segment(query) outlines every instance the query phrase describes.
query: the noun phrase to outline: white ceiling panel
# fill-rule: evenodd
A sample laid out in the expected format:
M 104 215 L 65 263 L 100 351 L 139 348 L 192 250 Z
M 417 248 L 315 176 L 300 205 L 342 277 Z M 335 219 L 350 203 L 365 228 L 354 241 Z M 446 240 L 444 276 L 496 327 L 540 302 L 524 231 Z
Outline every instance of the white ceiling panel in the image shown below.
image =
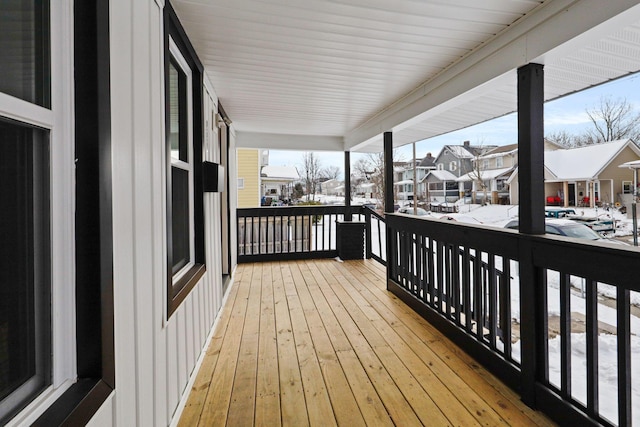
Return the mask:
M 394 130 L 394 144 L 401 145 L 458 129 L 515 111 L 515 68 L 535 59 L 545 64 L 546 98 L 550 99 L 640 70 L 640 9 L 633 0 L 618 0 L 613 3 L 596 0 L 439 0 L 219 0 L 177 0 L 172 2 L 238 135 L 250 134 L 253 145 L 261 134 L 270 135 L 265 141 L 275 141 L 274 135 L 296 135 L 287 143 L 304 145 L 304 135 L 317 148 L 318 137 L 344 138 L 344 149 L 377 150 L 381 147 L 381 131 Z

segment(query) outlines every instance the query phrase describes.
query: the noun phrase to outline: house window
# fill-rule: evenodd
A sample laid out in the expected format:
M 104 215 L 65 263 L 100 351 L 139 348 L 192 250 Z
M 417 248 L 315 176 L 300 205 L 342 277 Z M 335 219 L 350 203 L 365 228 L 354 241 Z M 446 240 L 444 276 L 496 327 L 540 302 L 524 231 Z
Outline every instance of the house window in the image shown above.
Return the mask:
M 201 75 L 197 60 L 187 53 L 193 51 L 186 47 L 188 42 L 182 39 L 177 28 L 179 24 L 174 16 L 169 15 L 168 26 L 166 59 L 165 90 L 167 178 L 167 283 L 168 290 L 167 313 L 169 317 L 193 288 L 204 273 L 204 226 L 203 222 L 202 187 L 198 178 L 200 174 L 202 134 L 201 118 L 202 110 L 198 105 L 202 92 Z
M 71 368 L 71 364 L 64 362 L 65 354 L 55 353 L 52 344 L 53 337 L 59 340 L 65 339 L 70 333 L 53 327 L 51 320 L 52 288 L 51 266 L 54 258 L 51 248 L 51 189 L 59 190 L 64 183 L 52 180 L 50 148 L 50 135 L 55 121 L 51 112 L 50 17 L 48 1 L 31 2 L 8 0 L 2 3 L 0 17 L 0 92 L 11 96 L 0 98 L 0 182 L 2 187 L 0 203 L 0 425 L 3 425 L 40 394 L 55 380 L 66 380 L 60 370 L 52 372 L 52 358 L 59 362 L 60 367 Z M 56 310 L 68 310 L 73 313 L 72 302 L 63 302 L 55 305 Z M 58 140 L 57 155 L 70 147 L 68 141 Z M 74 254 L 55 254 L 56 262 L 69 261 Z M 61 226 L 69 235 L 64 238 L 73 238 L 73 230 Z M 62 218 L 64 208 L 55 212 Z M 15 121 L 7 117 L 21 117 Z M 61 169 L 56 162 L 56 173 Z M 24 107 L 25 101 L 32 105 Z
M 623 194 L 633 194 L 633 185 L 632 181 L 622 181 Z
M 455 161 L 451 161 L 449 165 L 449 170 L 452 171 L 452 172 L 457 170 L 457 162 Z
M 0 326 L 0 425 L 6 420 L 3 415 L 12 414 L 51 383 L 51 326 L 50 311 L 51 299 L 49 226 L 50 220 L 49 191 L 50 184 L 49 163 L 49 132 L 21 123 L 4 121 L 0 122 L 0 180 L 3 188 L 0 215 Z
M 504 163 L 503 162 L 503 157 L 497 157 L 496 160 L 496 168 L 502 168 Z
M 437 166 L 437 170 L 444 170 L 444 165 L 442 163 L 438 163 Z
M 244 178 L 238 178 L 237 181 L 237 187 L 240 191 L 240 189 L 244 189 Z
M 488 159 L 484 159 L 482 162 L 482 170 L 486 170 L 489 169 L 490 165 L 489 167 L 489 161 Z

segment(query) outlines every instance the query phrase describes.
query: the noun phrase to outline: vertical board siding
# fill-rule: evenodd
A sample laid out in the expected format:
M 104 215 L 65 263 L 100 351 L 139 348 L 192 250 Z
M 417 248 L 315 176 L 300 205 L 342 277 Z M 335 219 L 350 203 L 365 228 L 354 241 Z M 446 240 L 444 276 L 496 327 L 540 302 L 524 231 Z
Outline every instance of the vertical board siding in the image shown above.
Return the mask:
M 110 25 L 111 49 L 111 76 L 125 76 L 111 81 L 112 115 L 113 203 L 114 325 L 116 380 L 115 423 L 121 425 L 137 420 L 136 410 L 138 406 L 136 388 L 136 355 L 135 317 L 134 238 L 133 207 L 134 191 L 132 186 L 133 178 L 133 92 L 133 80 L 128 77 L 133 75 L 132 42 L 134 33 L 133 28 L 132 4 L 124 0 L 113 0 L 111 7 Z
M 149 76 L 153 73 L 150 53 L 153 35 L 151 31 L 151 11 L 157 8 L 155 4 L 147 1 L 136 1 L 131 4 L 136 21 L 133 25 L 134 37 L 132 45 L 132 75 L 134 92 L 133 97 L 133 163 L 133 181 L 134 261 L 135 276 L 134 281 L 134 317 L 136 336 L 135 346 L 136 360 L 136 421 L 138 425 L 151 425 L 154 421 L 153 399 L 154 381 L 153 363 L 147 362 L 153 359 L 153 344 L 154 334 L 148 332 L 153 331 L 153 310 L 150 311 L 148 301 L 153 301 L 153 268 L 153 260 L 151 256 L 153 241 L 150 237 L 153 232 L 152 224 L 156 219 L 150 213 L 152 206 L 150 196 L 152 172 L 151 154 L 154 148 L 153 134 L 152 130 L 154 125 L 153 117 L 158 107 L 149 106 L 153 90 Z M 137 28 L 146 29 L 139 36 L 135 36 Z
M 165 224 L 166 182 L 164 143 L 164 30 L 162 6 L 153 0 L 130 1 L 112 0 L 110 21 L 112 58 L 111 73 L 112 106 L 113 172 L 115 347 L 116 355 L 116 390 L 113 398 L 93 417 L 92 425 L 169 425 L 184 395 L 190 391 L 187 386 L 196 366 L 221 304 L 222 296 L 220 241 L 220 194 L 205 194 L 206 274 L 170 318 L 166 319 L 166 228 Z M 205 160 L 217 160 L 219 154 L 215 144 L 209 143 L 210 150 L 205 150 Z M 206 98 L 205 115 L 216 109 L 215 99 Z M 208 139 L 216 141 L 215 129 L 208 129 Z
M 154 352 L 153 367 L 155 388 L 153 393 L 154 409 L 154 425 L 166 425 L 172 412 L 166 407 L 171 393 L 178 388 L 172 389 L 166 371 L 169 365 L 168 356 L 168 349 L 170 344 L 168 331 L 162 329 L 164 324 L 166 304 L 166 296 L 162 291 L 165 281 L 165 268 L 153 268 L 153 293 L 152 300 L 153 322 Z M 151 146 L 155 148 L 151 153 L 152 180 L 150 184 L 153 201 L 152 206 L 155 212 L 164 212 L 166 194 L 164 182 L 165 176 L 164 165 L 165 159 L 163 150 L 156 147 L 163 145 L 164 137 L 164 117 L 163 113 L 164 91 L 164 75 L 160 72 L 154 72 L 149 74 L 149 79 L 152 83 L 151 103 L 156 109 L 152 115 Z M 150 4 L 150 26 L 151 54 L 150 69 L 162 70 L 164 65 L 164 41 L 162 37 L 163 31 L 163 9 L 157 5 Z M 161 266 L 166 258 L 165 252 L 166 230 L 163 215 L 155 215 L 153 222 L 152 245 L 154 266 Z

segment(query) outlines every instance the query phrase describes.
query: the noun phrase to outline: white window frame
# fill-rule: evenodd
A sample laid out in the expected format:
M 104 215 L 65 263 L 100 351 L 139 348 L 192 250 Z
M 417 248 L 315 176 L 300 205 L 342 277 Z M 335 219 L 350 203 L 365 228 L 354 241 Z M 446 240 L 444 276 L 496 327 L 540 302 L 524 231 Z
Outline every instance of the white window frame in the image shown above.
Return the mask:
M 503 159 L 504 161 L 503 157 L 496 157 L 496 168 L 502 168 L 504 164 Z
M 633 181 L 622 181 L 622 193 L 625 194 L 633 194 Z M 628 188 L 628 190 L 625 190 L 625 188 Z
M 37 126 L 49 132 L 50 249 L 51 289 L 51 385 L 46 388 L 21 411 L 7 423 L 8 427 L 31 424 L 59 397 L 74 383 L 77 376 L 76 340 L 75 247 L 75 161 L 73 53 L 74 49 L 73 26 L 73 2 L 69 0 L 50 0 L 50 24 L 51 108 L 45 108 L 0 92 L 0 116 L 25 124 Z
M 171 36 L 169 38 L 169 53 L 179 66 L 181 71 L 185 73 L 186 77 L 187 97 L 187 135 L 188 159 L 186 162 L 175 158 L 171 153 L 167 153 L 170 159 L 170 168 L 175 167 L 184 170 L 188 172 L 189 210 L 188 214 L 189 222 L 189 262 L 172 276 L 172 285 L 175 285 L 195 264 L 195 237 L 194 214 L 194 189 L 193 146 L 193 92 L 192 71 L 177 45 Z M 171 175 L 171 169 L 167 174 L 168 180 Z M 171 199 L 166 201 L 171 204 Z
M 458 166 L 456 161 L 451 161 L 449 164 L 449 170 L 453 172 L 457 170 L 457 166 Z

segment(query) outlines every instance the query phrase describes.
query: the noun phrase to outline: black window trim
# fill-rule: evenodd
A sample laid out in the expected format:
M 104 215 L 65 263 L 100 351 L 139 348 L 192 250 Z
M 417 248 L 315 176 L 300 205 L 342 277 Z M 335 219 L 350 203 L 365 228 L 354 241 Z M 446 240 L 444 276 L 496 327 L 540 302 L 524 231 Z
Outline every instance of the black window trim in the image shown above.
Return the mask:
M 164 9 L 164 24 L 165 32 L 164 41 L 165 99 L 168 95 L 168 80 L 170 56 L 169 39 L 173 41 L 191 69 L 192 75 L 192 133 L 193 155 L 192 161 L 193 175 L 193 202 L 194 252 L 194 265 L 178 280 L 174 282 L 172 270 L 171 237 L 171 208 L 170 151 L 168 135 L 169 131 L 169 122 L 165 119 L 167 152 L 167 210 L 166 214 L 167 232 L 167 319 L 173 314 L 206 272 L 205 260 L 204 211 L 202 177 L 203 103 L 203 67 L 180 22 L 171 4 L 167 2 Z M 165 102 L 165 117 L 169 117 L 168 102 Z

